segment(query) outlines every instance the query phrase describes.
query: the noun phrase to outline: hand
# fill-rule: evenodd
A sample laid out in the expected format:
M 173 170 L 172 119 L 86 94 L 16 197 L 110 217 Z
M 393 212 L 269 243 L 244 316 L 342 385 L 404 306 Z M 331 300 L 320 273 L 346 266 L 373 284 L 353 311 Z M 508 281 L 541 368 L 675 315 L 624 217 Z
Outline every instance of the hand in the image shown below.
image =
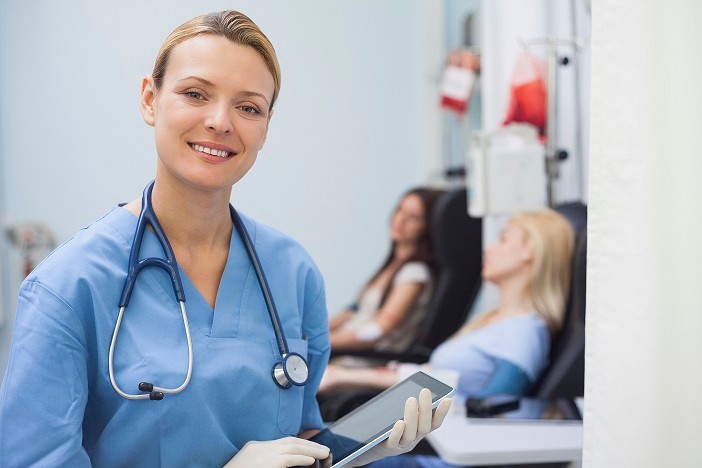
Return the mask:
M 452 401 L 448 398 L 441 401 L 438 407 L 432 411 L 432 405 L 431 392 L 425 388 L 420 391 L 418 400 L 413 397 L 407 399 L 405 406 L 404 419 L 396 422 L 388 439 L 352 461 L 350 466 L 361 466 L 386 457 L 397 455 L 411 451 L 426 435 L 440 426 L 448 412 Z
M 312 466 L 316 461 L 329 459 L 330 453 L 328 448 L 320 444 L 307 440 L 294 437 L 286 437 L 286 438 L 269 441 L 250 441 L 226 464 L 224 468 L 246 468 L 255 467 L 286 468 L 296 466 Z

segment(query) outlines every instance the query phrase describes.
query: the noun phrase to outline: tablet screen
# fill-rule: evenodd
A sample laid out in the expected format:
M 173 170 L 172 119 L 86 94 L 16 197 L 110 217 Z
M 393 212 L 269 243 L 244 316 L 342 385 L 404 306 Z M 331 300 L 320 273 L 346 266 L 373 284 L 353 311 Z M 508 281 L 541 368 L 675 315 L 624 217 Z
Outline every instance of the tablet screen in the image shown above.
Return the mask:
M 452 388 L 428 376 L 419 372 L 390 388 L 355 410 L 333 423 L 327 428 L 310 439 L 330 448 L 335 464 L 358 451 L 363 447 L 389 432 L 397 420 L 403 419 L 405 402 L 410 397 L 418 397 L 421 388 L 427 388 L 431 391 L 433 404 L 454 392 Z

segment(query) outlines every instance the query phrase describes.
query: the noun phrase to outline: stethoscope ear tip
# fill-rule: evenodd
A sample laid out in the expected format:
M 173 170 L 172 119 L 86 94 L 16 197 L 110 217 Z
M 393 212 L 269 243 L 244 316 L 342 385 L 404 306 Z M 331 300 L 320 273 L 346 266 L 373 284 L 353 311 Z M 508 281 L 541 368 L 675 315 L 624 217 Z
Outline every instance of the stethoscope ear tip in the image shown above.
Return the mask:
M 139 391 L 146 392 L 152 392 L 154 387 L 153 384 L 146 382 L 140 382 L 138 386 L 139 390 Z
M 149 399 L 152 400 L 162 400 L 164 396 L 163 392 L 151 392 L 149 395 Z

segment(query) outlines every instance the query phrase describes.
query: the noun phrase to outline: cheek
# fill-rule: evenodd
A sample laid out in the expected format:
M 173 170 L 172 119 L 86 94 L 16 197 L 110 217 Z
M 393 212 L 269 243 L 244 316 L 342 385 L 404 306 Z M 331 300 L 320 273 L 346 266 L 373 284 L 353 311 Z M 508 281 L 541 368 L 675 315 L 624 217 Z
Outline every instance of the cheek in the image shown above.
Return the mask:
M 420 222 L 415 222 L 413 225 L 413 231 L 416 237 L 419 238 L 423 236 L 425 230 L 425 226 L 424 223 Z

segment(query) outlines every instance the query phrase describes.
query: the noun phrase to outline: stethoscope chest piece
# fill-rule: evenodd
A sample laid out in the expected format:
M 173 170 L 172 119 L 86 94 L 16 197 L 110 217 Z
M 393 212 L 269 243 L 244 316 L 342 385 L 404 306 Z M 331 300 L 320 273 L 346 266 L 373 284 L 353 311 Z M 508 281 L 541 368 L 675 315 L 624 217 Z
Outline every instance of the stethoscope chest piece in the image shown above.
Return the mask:
M 289 389 L 292 385 L 301 386 L 307 382 L 309 375 L 307 364 L 302 355 L 292 352 L 283 356 L 282 362 L 276 364 L 273 369 L 273 376 L 274 380 L 278 386 L 284 389 Z

